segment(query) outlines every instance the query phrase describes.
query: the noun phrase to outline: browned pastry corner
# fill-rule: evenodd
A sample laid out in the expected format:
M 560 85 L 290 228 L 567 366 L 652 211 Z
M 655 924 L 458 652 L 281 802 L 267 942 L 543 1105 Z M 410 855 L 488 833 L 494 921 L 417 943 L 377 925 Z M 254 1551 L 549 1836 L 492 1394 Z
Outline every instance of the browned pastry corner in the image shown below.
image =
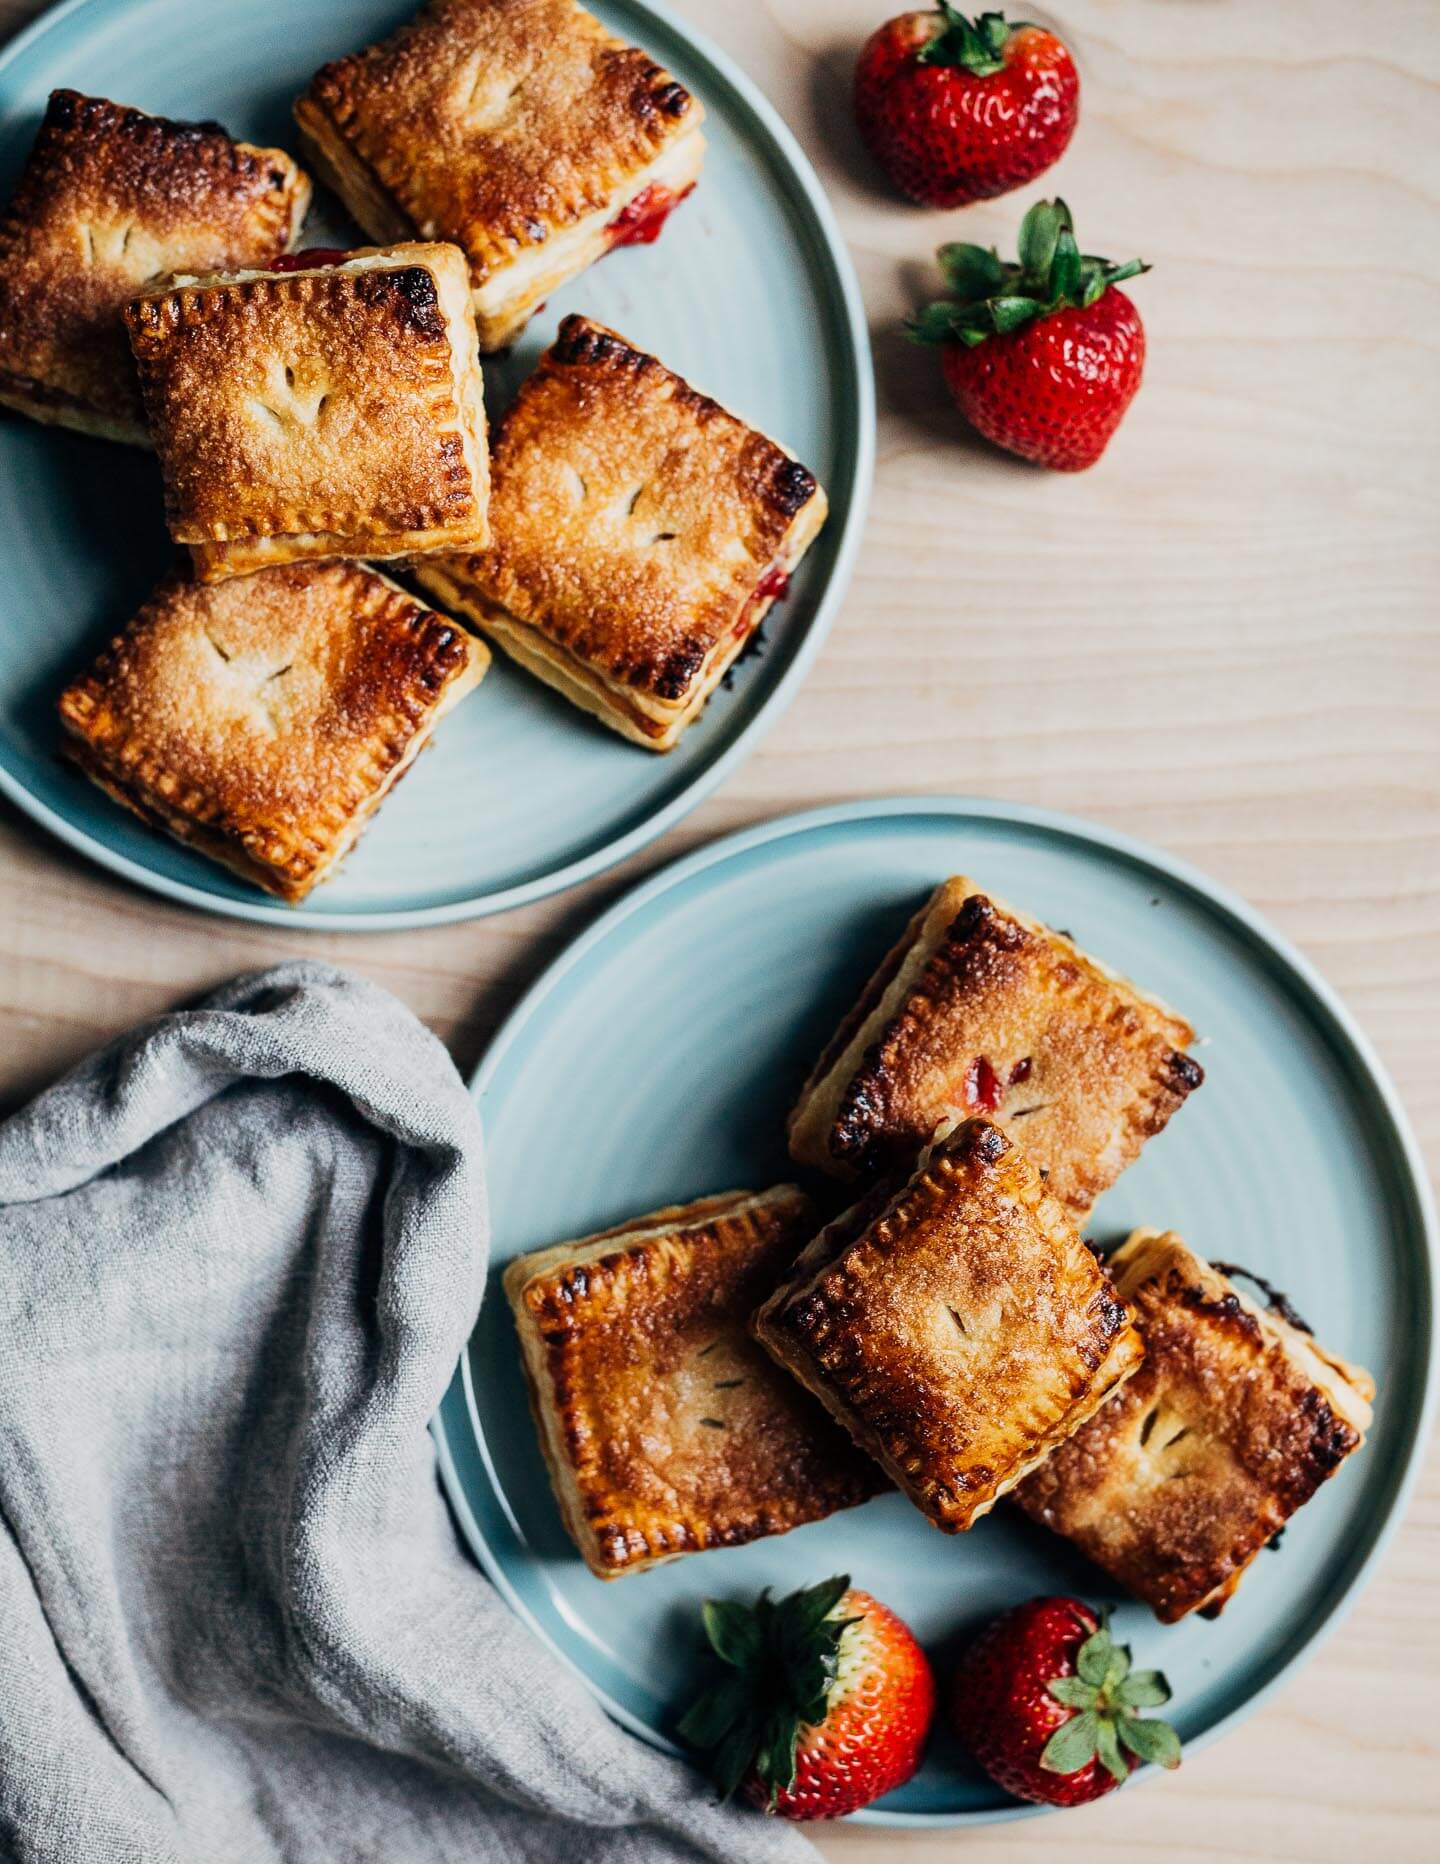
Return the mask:
M 312 196 L 308 178 L 283 151 L 233 141 L 218 124 L 177 122 L 63 88 L 52 93 L 34 145 L 0 224 L 0 403 L 41 421 L 143 446 L 148 443 L 140 392 L 121 315 L 123 307 L 139 291 L 175 273 L 224 270 L 264 264 L 294 246 Z
M 626 212 L 640 205 L 659 213 L 693 187 L 703 161 L 702 106 L 646 53 L 614 37 L 575 0 L 434 0 L 389 40 L 323 67 L 294 110 L 309 158 L 373 239 L 442 238 L 456 242 L 468 256 L 481 347 L 489 352 L 509 345 L 542 300 L 612 248 Z
M 789 454 L 610 329 L 572 314 L 497 428 L 493 455 L 490 547 L 469 557 L 433 557 L 417 568 L 426 590 L 568 698 L 646 748 L 668 751 L 700 713 L 824 523 L 827 499 L 812 474 Z
M 879 1193 L 820 1233 L 754 1317 L 754 1331 L 773 1357 L 816 1395 L 934 1523 L 952 1533 L 965 1530 L 1084 1422 L 1140 1363 L 1143 1350 L 1126 1308 L 1030 1160 L 997 1126 L 972 1118 L 933 1146 L 907 1185 L 889 1197 Z
M 844 1179 L 907 1166 L 943 1122 L 979 1111 L 1013 1134 L 1047 1175 L 1048 1187 L 1078 1221 L 1203 1080 L 1201 1067 L 1185 1052 L 1195 1033 L 1183 1018 L 1088 955 L 1071 940 L 985 893 L 964 876 L 946 880 L 908 925 L 817 1063 L 790 1117 L 790 1150 L 797 1160 Z
M 297 902 L 333 871 L 444 714 L 479 682 L 490 659 L 483 645 L 379 574 L 351 564 L 290 566 L 207 587 L 179 578 L 163 582 L 140 613 L 58 700 L 66 751 L 100 787 L 139 816 L 287 902 Z
M 791 1380 L 775 1368 L 746 1332 L 749 1313 L 813 1227 L 808 1200 L 791 1185 L 760 1193 L 734 1192 L 660 1210 L 604 1232 L 515 1259 L 503 1278 L 516 1320 L 540 1443 L 566 1526 L 591 1569 L 602 1578 L 620 1577 L 687 1553 L 741 1544 L 802 1525 L 863 1501 L 886 1486 L 883 1475 Z
M 1280 1313 L 1261 1310 L 1171 1233 L 1138 1229 L 1111 1259 L 1112 1272 L 1144 1335 L 1146 1360 L 1134 1378 L 1017 1490 L 1016 1498 L 1029 1516 L 1068 1539 L 1169 1623 L 1195 1611 L 1217 1615 L 1250 1563 L 1290 1517 L 1365 1439 L 1375 1387 L 1368 1374 L 1331 1354 Z

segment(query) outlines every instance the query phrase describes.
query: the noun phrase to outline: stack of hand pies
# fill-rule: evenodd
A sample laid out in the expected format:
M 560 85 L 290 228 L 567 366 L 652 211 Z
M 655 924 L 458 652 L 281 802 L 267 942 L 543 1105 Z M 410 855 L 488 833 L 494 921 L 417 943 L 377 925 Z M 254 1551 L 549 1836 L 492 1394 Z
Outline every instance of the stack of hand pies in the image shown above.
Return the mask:
M 176 122 L 72 91 L 55 92 L 0 230 L 0 403 L 41 421 L 156 450 L 170 535 L 190 557 L 59 700 L 67 751 L 93 780 L 143 818 L 290 902 L 330 874 L 445 713 L 483 679 L 490 640 L 584 710 L 651 751 L 672 749 L 756 631 L 826 519 L 825 493 L 793 456 L 608 328 L 571 315 L 489 441 L 479 355 L 508 345 L 547 296 L 616 246 L 650 241 L 697 180 L 704 154 L 701 104 L 642 51 L 616 40 L 574 0 L 435 0 L 390 40 L 324 67 L 294 111 L 306 157 L 378 246 L 297 252 L 312 184 L 286 153 L 234 141 L 217 124 Z
M 798 1163 L 853 1187 L 854 1202 L 827 1224 L 796 1185 L 712 1195 L 513 1260 L 506 1273 L 541 1445 L 565 1522 L 592 1571 L 607 1580 L 687 1554 L 785 1531 L 896 1487 L 940 1530 L 966 1532 L 1005 1495 L 1169 1620 L 1219 1611 L 1256 1555 L 1365 1437 L 1375 1388 L 1369 1376 L 1324 1350 L 1282 1298 L 1256 1303 L 1167 1229 L 1141 1228 L 1101 1261 L 1079 1235 L 1091 1206 L 1202 1084 L 1191 1025 L 1056 932 L 959 877 L 946 880 L 911 921 L 817 1062 L 789 1119 L 790 1152 Z

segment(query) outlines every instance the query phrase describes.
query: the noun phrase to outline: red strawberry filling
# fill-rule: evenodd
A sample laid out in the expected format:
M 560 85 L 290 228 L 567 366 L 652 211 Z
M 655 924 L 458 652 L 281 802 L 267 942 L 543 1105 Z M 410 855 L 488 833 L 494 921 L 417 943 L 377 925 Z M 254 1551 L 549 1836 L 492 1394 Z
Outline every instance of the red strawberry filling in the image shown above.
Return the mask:
M 348 249 L 316 247 L 282 255 L 271 261 L 267 270 L 285 273 L 328 268 L 345 262 L 352 256 Z
M 995 1068 L 988 1058 L 982 1055 L 974 1058 L 968 1066 L 965 1077 L 966 1104 L 970 1107 L 991 1114 L 997 1109 L 1007 1090 L 1023 1083 L 1031 1076 L 1033 1059 L 1025 1056 L 1013 1064 L 1006 1080 Z
M 988 1059 L 984 1055 L 973 1058 L 967 1069 L 965 1079 L 966 1105 L 986 1113 L 994 1112 L 1003 1096 L 1004 1088 L 996 1071 Z
M 652 184 L 641 191 L 612 221 L 606 230 L 611 248 L 654 243 L 658 238 L 669 215 L 693 190 L 693 183 L 678 192 L 659 184 Z
M 742 638 L 753 629 L 763 608 L 767 603 L 784 600 L 790 588 L 791 578 L 787 569 L 775 563 L 762 576 L 744 605 L 734 630 L 735 635 Z

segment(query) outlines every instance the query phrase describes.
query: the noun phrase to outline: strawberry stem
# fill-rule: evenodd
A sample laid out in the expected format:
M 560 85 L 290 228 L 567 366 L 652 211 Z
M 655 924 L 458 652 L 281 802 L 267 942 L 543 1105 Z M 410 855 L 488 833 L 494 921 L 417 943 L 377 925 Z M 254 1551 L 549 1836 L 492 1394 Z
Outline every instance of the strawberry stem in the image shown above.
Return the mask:
M 1052 1679 L 1046 1687 L 1052 1699 L 1075 1711 L 1052 1734 L 1040 1756 L 1040 1767 L 1062 1775 L 1076 1772 L 1097 1758 L 1118 1784 L 1127 1781 L 1133 1764 L 1121 1753 L 1122 1746 L 1137 1760 L 1172 1769 L 1180 1765 L 1181 1743 L 1172 1726 L 1160 1720 L 1142 1718 L 1135 1712 L 1141 1707 L 1164 1706 L 1172 1692 L 1160 1671 L 1132 1671 L 1130 1649 L 1113 1641 L 1106 1612 L 1098 1628 L 1076 1652 L 1076 1674 Z
M 779 1793 L 791 1789 L 796 1777 L 796 1749 L 801 1730 L 824 1722 L 837 1673 L 842 1635 L 859 1618 L 834 1615 L 851 1582 L 843 1574 L 775 1601 L 764 1590 L 751 1607 L 734 1601 L 707 1600 L 701 1616 L 710 1646 L 722 1669 L 679 1722 L 680 1737 L 705 1754 L 712 1779 L 723 1801 L 752 1774 L 762 1785 L 772 1810 Z
M 1072 216 L 1064 200 L 1036 202 L 1022 220 L 1018 242 L 1018 263 L 1002 261 L 995 250 L 957 241 L 940 247 L 936 258 L 954 297 L 928 304 L 906 322 L 912 340 L 930 344 L 957 341 L 971 348 L 996 335 L 1003 335 L 1066 307 L 1085 308 L 1095 303 L 1112 286 L 1151 269 L 1139 259 L 1117 264 L 1098 256 L 1082 254 L 1075 239 Z
M 1029 22 L 1008 22 L 1002 12 L 984 12 L 972 20 L 945 0 L 938 0 L 937 11 L 942 22 L 939 30 L 917 54 L 917 63 L 962 69 L 978 77 L 992 76 L 1004 68 L 1004 48 L 1010 34 Z

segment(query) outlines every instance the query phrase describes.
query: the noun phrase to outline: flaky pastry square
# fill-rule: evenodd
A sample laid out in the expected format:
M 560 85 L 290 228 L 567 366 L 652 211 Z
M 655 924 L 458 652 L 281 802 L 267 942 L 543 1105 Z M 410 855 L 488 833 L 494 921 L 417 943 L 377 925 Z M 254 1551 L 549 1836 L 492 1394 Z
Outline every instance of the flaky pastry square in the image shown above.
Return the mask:
M 12 199 L 0 220 L 0 403 L 38 420 L 133 444 L 149 444 L 139 387 L 122 318 L 123 307 L 139 291 L 175 273 L 234 269 L 265 263 L 294 246 L 312 196 L 309 179 L 284 152 L 233 140 L 218 124 L 178 122 L 67 89 L 54 91 Z
M 1110 1259 L 1111 1272 L 1145 1339 L 1145 1360 L 1137 1374 L 1016 1491 L 1016 1499 L 1030 1517 L 1071 1540 L 1085 1555 L 1172 1623 L 1193 1611 L 1216 1617 L 1259 1552 L 1365 1438 L 1375 1389 L 1369 1374 L 1330 1353 L 1282 1311 L 1262 1309 L 1240 1292 L 1227 1276 L 1192 1253 L 1175 1234 L 1138 1229 Z
M 358 557 L 385 559 L 442 549 L 477 547 L 487 541 L 488 467 L 483 391 L 463 258 L 454 246 L 433 243 L 358 250 L 339 263 L 281 273 L 253 271 L 219 279 L 187 280 L 132 302 L 125 314 L 163 474 L 170 534 L 190 548 L 200 579 L 210 582 L 287 562 Z
M 791 1154 L 799 1161 L 843 1179 L 907 1166 L 943 1122 L 971 1113 L 985 1114 L 1012 1134 L 1047 1175 L 1048 1189 L 1079 1220 L 1204 1079 L 1200 1066 L 1185 1052 L 1195 1033 L 1185 1019 L 1084 953 L 1070 937 L 1029 917 L 962 876 L 943 881 L 880 966 L 811 1073 L 789 1121 Z
M 891 1196 L 877 1193 L 820 1233 L 754 1317 L 754 1332 L 770 1354 L 823 1402 L 934 1524 L 952 1533 L 966 1530 L 1083 1423 L 1140 1364 L 1142 1345 L 1124 1305 L 1030 1160 L 997 1127 L 975 1117 L 935 1143 L 907 1185 Z
M 796 1384 L 772 1364 L 746 1331 L 749 1314 L 814 1226 L 807 1199 L 791 1185 L 759 1193 L 734 1192 L 660 1210 L 607 1231 L 515 1259 L 503 1281 L 514 1310 L 540 1443 L 566 1526 L 592 1571 L 607 1580 L 689 1553 L 741 1544 L 823 1518 L 884 1489 L 886 1480 Z
M 575 0 L 434 0 L 388 41 L 323 67 L 294 110 L 308 156 L 372 238 L 387 241 L 414 237 L 452 239 L 468 255 L 480 345 L 488 352 L 510 344 L 541 301 L 616 245 L 654 238 L 667 211 L 695 185 L 704 155 L 700 103 L 644 52 L 614 37 Z
M 58 701 L 66 752 L 102 789 L 146 821 L 293 904 L 331 874 L 445 713 L 480 682 L 490 657 L 482 644 L 374 571 L 352 564 L 287 566 L 207 587 L 179 577 L 164 581 L 132 622 Z
M 695 719 L 781 592 L 825 521 L 827 501 L 813 474 L 780 446 L 734 416 L 614 332 L 581 316 L 570 316 L 497 429 L 492 461 L 491 544 L 479 555 L 431 557 L 416 569 L 428 591 L 541 679 L 636 743 L 655 751 L 669 751 Z

